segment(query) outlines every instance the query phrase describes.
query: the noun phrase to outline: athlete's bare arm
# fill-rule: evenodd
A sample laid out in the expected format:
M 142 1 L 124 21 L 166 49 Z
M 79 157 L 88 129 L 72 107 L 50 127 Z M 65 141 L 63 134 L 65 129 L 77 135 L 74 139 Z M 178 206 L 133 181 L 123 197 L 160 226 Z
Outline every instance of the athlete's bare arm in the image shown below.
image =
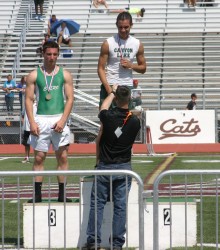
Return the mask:
M 34 98 L 35 87 L 37 75 L 37 70 L 33 70 L 27 77 L 27 79 L 25 93 L 25 108 L 30 125 L 30 133 L 34 135 L 38 136 L 40 131 L 38 126 L 34 119 L 33 105 L 35 97 Z
M 54 130 L 59 132 L 62 131 L 67 121 L 72 109 L 73 105 L 74 95 L 73 84 L 73 80 L 72 76 L 70 72 L 66 70 L 63 71 L 64 75 L 64 91 L 66 99 L 66 101 L 65 106 L 63 114 L 61 118 L 56 124 L 54 128 Z
M 137 64 L 133 64 L 132 67 L 132 69 L 138 73 L 144 74 L 146 71 L 147 66 L 146 64 L 146 60 L 144 54 L 144 47 L 142 43 L 140 43 L 139 49 L 137 55 L 136 54 Z
M 109 46 L 107 41 L 104 41 L 101 47 L 99 59 L 98 64 L 98 73 L 100 80 L 104 86 L 108 94 L 111 93 L 112 90 L 107 80 L 106 75 L 105 69 L 107 61 L 108 61 L 109 53 Z
M 136 56 L 137 63 L 136 64 L 131 62 L 131 61 L 125 58 L 124 60 L 123 57 L 120 61 L 120 64 L 125 68 L 131 69 L 138 73 L 144 74 L 146 71 L 146 61 L 144 55 L 144 48 L 142 43 L 140 43 L 139 49 Z

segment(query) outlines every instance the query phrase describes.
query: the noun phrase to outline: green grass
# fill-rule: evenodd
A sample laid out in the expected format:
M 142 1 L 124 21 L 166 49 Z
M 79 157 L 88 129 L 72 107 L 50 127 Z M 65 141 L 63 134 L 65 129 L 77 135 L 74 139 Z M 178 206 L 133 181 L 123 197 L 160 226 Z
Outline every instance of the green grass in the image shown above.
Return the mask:
M 203 205 L 202 212 L 199 201 L 197 204 L 197 242 L 200 242 L 200 214 L 203 213 L 203 242 L 208 243 L 215 243 L 216 239 L 215 231 L 216 223 L 216 202 L 215 198 L 209 197 L 204 197 L 202 205 Z M 212 162 L 186 163 L 185 160 L 220 160 L 220 156 L 216 155 L 206 156 L 203 155 L 193 156 L 184 156 L 176 157 L 169 167 L 170 170 L 209 169 L 219 169 L 219 162 Z M 17 220 L 18 203 L 11 203 L 9 199 L 4 202 L 5 207 L 4 209 L 5 231 L 5 244 L 17 244 L 18 225 Z M 132 162 L 133 170 L 142 178 L 143 182 L 149 174 L 165 160 L 165 157 L 144 157 L 133 157 Z M 32 170 L 32 164 L 21 164 L 21 158 L 8 158 L 10 159 L 0 160 L 0 171 L 27 171 Z M 69 170 L 93 170 L 95 163 L 95 157 L 88 157 L 84 156 L 79 158 L 69 158 Z M 191 175 L 189 176 L 173 176 L 171 179 L 167 177 L 162 180 L 162 183 L 167 183 L 171 180 L 172 183 L 200 183 L 201 177 Z M 48 157 L 45 162 L 45 170 L 56 170 L 56 159 Z M 22 184 L 33 184 L 33 177 L 21 177 L 19 181 Z M 79 177 L 75 176 L 68 177 L 68 184 L 79 183 Z M 203 182 L 207 182 L 216 178 L 220 178 L 217 176 L 208 175 L 201 178 Z M 18 179 L 14 178 L 4 178 L 4 184 L 16 183 Z M 22 208 L 22 204 L 27 200 L 21 200 L 19 206 L 21 218 L 23 213 Z M 0 228 L 2 224 L 2 202 L 0 202 Z M 22 245 L 22 220 L 19 228 L 20 228 L 21 237 L 20 238 L 20 242 Z M 56 176 L 49 179 L 53 183 L 57 183 Z M 47 187 L 48 177 L 44 177 L 44 185 Z M 194 246 L 186 249 L 200 249 L 202 248 Z M 214 249 L 210 247 L 203 247 L 204 250 Z M 180 250 L 186 248 L 171 248 L 174 250 Z M 220 229 L 220 221 L 218 227 Z M 1 237 L 0 240 L 2 242 Z

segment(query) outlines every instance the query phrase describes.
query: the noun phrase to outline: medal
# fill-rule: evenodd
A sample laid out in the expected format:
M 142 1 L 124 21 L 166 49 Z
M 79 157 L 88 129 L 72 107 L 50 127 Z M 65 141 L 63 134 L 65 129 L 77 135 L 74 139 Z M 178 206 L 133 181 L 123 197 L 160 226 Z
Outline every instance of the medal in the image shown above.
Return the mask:
M 52 73 L 52 77 L 50 82 L 48 85 L 47 78 L 45 68 L 44 66 L 43 68 L 44 74 L 46 87 L 48 92 L 46 95 L 45 99 L 47 100 L 45 101 L 48 101 L 52 99 L 52 95 L 50 93 L 51 88 L 52 90 L 52 85 L 55 73 L 56 65 Z
M 45 98 L 47 101 L 51 100 L 52 99 L 52 95 L 49 93 L 48 93 Z

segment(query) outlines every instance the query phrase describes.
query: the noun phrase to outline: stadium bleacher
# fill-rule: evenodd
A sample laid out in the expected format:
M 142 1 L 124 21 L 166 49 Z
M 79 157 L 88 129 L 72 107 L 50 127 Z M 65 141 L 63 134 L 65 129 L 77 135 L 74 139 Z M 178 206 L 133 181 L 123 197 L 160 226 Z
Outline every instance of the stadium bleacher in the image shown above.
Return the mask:
M 207 7 L 204 1 L 197 1 L 196 8 L 189 8 L 180 0 L 125 0 L 113 1 L 108 0 L 109 9 L 122 9 L 126 7 L 144 7 L 146 11 L 144 17 L 140 19 L 134 15 L 131 34 L 140 39 L 144 45 L 148 68 L 144 75 L 134 73 L 134 78 L 138 79 L 143 92 L 143 109 L 184 109 L 193 91 L 198 94 L 197 109 L 219 109 L 219 101 L 220 91 L 219 87 L 220 67 L 219 37 L 220 23 L 220 0 L 215 0 L 212 6 Z M 33 1 L 24 0 L 14 1 L 10 0 L 0 2 L 0 13 L 9 13 L 0 15 L 3 25 L 0 30 L 1 64 L 1 83 L 5 80 L 7 74 L 11 72 L 14 66 L 16 81 L 20 80 L 21 76 L 28 73 L 34 68 L 38 66 L 42 59 L 36 56 L 36 48 L 40 45 L 43 35 L 47 29 L 47 23 L 51 14 L 56 14 L 57 18 L 71 18 L 81 25 L 79 33 L 72 35 L 73 47 L 73 58 L 65 58 L 60 56 L 58 63 L 71 71 L 74 77 L 74 83 L 76 90 L 73 113 L 77 115 L 77 121 L 87 127 L 90 120 L 89 131 L 97 121 L 100 82 L 97 73 L 97 63 L 102 42 L 108 37 L 117 32 L 115 22 L 117 13 L 106 13 L 106 9 L 102 7 L 95 9 L 90 0 L 58 0 L 54 1 L 48 0 L 44 2 L 44 23 L 34 19 L 34 8 Z M 0 98 L 0 105 L 3 105 L 4 99 Z M 18 99 L 16 103 L 18 110 L 19 106 Z M 67 48 L 62 46 L 62 50 Z M 74 127 L 78 126 L 77 122 Z

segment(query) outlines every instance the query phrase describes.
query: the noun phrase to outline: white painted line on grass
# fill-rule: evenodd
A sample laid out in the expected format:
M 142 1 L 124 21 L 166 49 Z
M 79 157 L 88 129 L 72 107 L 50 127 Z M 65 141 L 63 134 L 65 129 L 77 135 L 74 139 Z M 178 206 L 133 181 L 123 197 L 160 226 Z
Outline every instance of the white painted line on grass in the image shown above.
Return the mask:
M 132 160 L 132 163 L 152 163 L 154 161 L 150 160 Z
M 220 163 L 220 160 L 182 160 L 183 163 Z

